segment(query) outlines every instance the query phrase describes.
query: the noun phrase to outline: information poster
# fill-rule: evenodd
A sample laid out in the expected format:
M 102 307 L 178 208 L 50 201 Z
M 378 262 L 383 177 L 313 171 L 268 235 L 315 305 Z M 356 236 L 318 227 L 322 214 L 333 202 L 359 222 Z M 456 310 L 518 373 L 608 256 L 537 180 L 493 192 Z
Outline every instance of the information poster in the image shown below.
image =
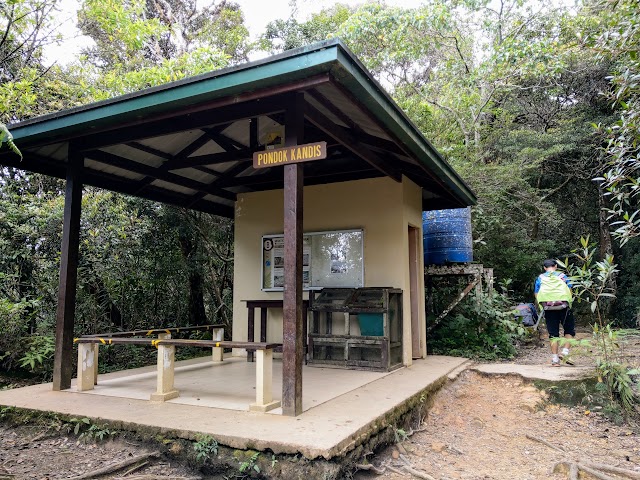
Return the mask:
M 363 230 L 349 230 L 345 231 L 317 232 L 303 235 L 303 289 L 310 289 L 328 287 L 360 287 L 364 286 L 363 257 Z M 283 235 L 269 235 L 262 237 L 262 289 L 268 291 L 282 290 L 284 286 L 284 240 Z

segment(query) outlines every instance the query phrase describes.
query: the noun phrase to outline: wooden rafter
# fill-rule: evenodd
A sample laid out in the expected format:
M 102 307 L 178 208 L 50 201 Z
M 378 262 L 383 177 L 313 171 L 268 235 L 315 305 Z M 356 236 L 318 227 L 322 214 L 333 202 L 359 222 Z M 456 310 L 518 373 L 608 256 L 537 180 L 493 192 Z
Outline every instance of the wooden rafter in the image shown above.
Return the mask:
M 164 158 L 166 160 L 170 160 L 174 158 L 171 154 L 143 144 L 138 142 L 133 141 L 124 144 L 132 148 L 151 154 L 160 158 Z
M 180 116 L 138 124 L 132 126 L 122 127 L 104 132 L 87 135 L 78 140 L 78 148 L 84 151 L 97 149 L 112 145 L 177 133 L 198 128 L 210 127 L 275 112 L 282 111 L 282 104 L 277 99 L 267 98 L 262 100 L 229 105 L 215 110 L 215 115 L 210 111 L 203 111 L 189 115 L 185 115 L 180 111 Z
M 392 167 L 386 164 L 383 159 L 365 145 L 359 141 L 355 135 L 351 133 L 346 129 L 339 128 L 314 107 L 307 103 L 305 105 L 305 114 L 306 118 L 320 129 L 340 143 L 354 154 L 366 161 L 385 175 L 397 181 L 401 181 L 401 174 Z
M 356 132 L 358 140 L 371 147 L 375 147 L 399 155 L 406 155 L 395 143 L 385 139 L 371 135 L 364 131 L 355 121 L 317 90 L 309 90 L 309 95 L 335 116 L 343 123 Z
M 248 149 L 237 150 L 212 154 L 201 155 L 187 158 L 168 166 L 167 170 L 176 170 L 200 166 L 213 165 L 225 163 L 232 161 L 250 161 L 252 156 L 253 151 Z M 211 171 L 212 175 L 217 172 Z
M 335 87 L 347 98 L 374 124 L 380 128 L 380 123 L 372 113 L 366 108 L 362 104 L 356 97 L 337 82 L 333 81 L 332 84 Z M 417 163 L 422 171 L 437 185 L 445 191 L 450 192 L 450 190 L 441 179 L 436 176 L 433 171 L 428 168 L 422 161 L 418 161 Z M 384 129 L 387 133 L 404 153 L 404 154 L 410 158 L 415 157 L 398 138 L 394 133 Z M 455 199 L 455 194 L 450 196 Z
M 104 164 L 113 166 L 136 173 L 171 183 L 197 191 L 218 196 L 225 199 L 235 201 L 236 197 L 234 193 L 221 189 L 213 187 L 209 184 L 198 181 L 168 172 L 127 159 L 114 154 L 98 150 L 84 152 L 85 157 Z M 140 185 L 136 184 L 139 190 Z

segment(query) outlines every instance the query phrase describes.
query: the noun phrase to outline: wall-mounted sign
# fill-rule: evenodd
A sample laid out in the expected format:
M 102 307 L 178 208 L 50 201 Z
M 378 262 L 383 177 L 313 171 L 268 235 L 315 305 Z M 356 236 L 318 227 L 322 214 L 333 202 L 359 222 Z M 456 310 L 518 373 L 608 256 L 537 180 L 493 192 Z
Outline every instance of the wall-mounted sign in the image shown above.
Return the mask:
M 349 230 L 318 232 L 311 232 L 303 234 L 303 288 L 307 290 L 328 287 L 364 287 L 364 242 L 362 229 Z M 284 235 L 266 235 L 262 237 L 262 283 L 261 287 L 263 291 L 282 291 L 284 286 Z
M 309 144 L 299 145 L 257 152 L 253 153 L 253 167 L 257 169 L 260 168 L 266 168 L 288 164 L 304 162 L 325 159 L 327 156 L 326 142 L 318 142 Z

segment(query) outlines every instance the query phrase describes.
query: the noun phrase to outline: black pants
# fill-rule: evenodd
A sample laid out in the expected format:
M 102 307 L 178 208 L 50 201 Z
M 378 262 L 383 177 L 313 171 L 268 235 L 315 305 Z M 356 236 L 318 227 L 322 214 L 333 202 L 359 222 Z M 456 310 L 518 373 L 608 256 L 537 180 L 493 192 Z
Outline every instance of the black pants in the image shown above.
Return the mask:
M 575 336 L 575 322 L 573 314 L 570 308 L 566 308 L 561 310 L 545 310 L 544 314 L 548 332 L 549 332 L 549 338 L 560 337 L 559 330 L 561 324 L 565 335 Z

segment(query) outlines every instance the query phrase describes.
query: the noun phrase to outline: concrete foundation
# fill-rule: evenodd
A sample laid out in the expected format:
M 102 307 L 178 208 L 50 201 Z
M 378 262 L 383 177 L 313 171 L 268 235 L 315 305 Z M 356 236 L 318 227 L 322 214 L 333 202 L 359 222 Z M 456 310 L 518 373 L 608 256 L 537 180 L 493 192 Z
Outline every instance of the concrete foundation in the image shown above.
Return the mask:
M 390 427 L 395 427 L 397 420 L 424 401 L 425 394 L 434 390 L 448 380 L 446 376 L 465 362 L 462 358 L 432 356 L 415 361 L 413 365 L 390 373 L 371 372 L 305 367 L 303 371 L 304 386 L 303 413 L 297 417 L 281 416 L 279 407 L 266 414 L 249 411 L 248 406 L 255 398 L 255 364 L 232 358 L 221 363 L 213 363 L 209 357 L 175 363 L 175 387 L 181 391 L 181 397 L 159 403 L 149 401 L 149 392 L 154 390 L 157 370 L 155 366 L 100 376 L 99 383 L 93 390 L 78 392 L 75 387 L 64 391 L 53 391 L 50 383 L 0 392 L 0 405 L 56 413 L 60 415 L 88 417 L 97 422 L 109 423 L 112 427 L 147 433 L 154 432 L 178 438 L 193 439 L 202 434 L 210 435 L 221 445 L 237 449 L 270 450 L 278 454 L 300 454 L 309 459 L 322 458 L 327 460 L 345 456 Z M 279 401 L 281 386 L 281 362 L 273 361 L 273 401 Z

